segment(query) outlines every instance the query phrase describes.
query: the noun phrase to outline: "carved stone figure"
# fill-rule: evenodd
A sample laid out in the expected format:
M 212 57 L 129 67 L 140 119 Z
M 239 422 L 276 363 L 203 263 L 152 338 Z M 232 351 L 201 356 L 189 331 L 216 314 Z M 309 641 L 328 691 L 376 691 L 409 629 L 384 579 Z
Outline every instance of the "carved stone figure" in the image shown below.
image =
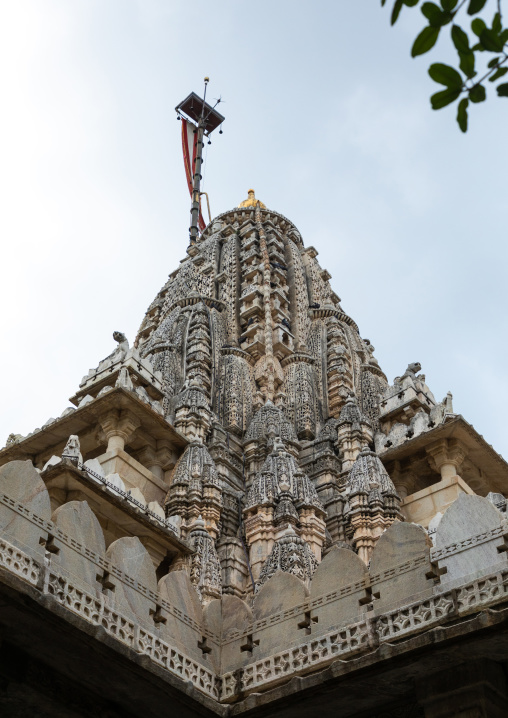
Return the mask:
M 62 458 L 67 458 L 76 463 L 83 460 L 80 453 L 80 443 L 78 435 L 70 435 L 62 453 Z

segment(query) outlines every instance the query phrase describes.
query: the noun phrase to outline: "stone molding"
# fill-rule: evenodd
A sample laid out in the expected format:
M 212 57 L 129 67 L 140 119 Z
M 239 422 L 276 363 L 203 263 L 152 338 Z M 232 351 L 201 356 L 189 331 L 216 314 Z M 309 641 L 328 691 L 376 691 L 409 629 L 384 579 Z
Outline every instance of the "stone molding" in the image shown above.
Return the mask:
M 431 550 L 431 560 L 436 561 L 461 552 L 466 550 L 474 546 L 477 546 L 497 538 L 508 538 L 508 525 L 502 525 L 466 539 L 462 541 L 451 544 L 439 549 L 435 548 Z
M 108 607 L 104 597 L 97 598 L 78 588 L 58 572 L 40 565 L 17 548 L 2 540 L 0 544 L 0 565 L 34 585 L 40 584 L 40 575 L 45 572 L 44 592 L 52 596 L 63 606 L 94 624 L 103 626 L 107 633 L 182 679 L 189 681 L 199 690 L 217 700 L 227 702 L 235 698 L 239 691 L 248 693 L 259 687 L 267 688 L 284 678 L 304 673 L 316 667 L 323 667 L 337 659 L 374 649 L 384 641 L 389 642 L 430 628 L 446 619 L 506 600 L 508 593 L 508 569 L 467 583 L 457 589 L 436 595 L 382 615 L 355 622 L 243 667 L 240 680 L 237 671 L 229 672 L 220 676 L 188 657 L 155 634 L 148 631 L 121 613 Z M 286 613 L 292 615 L 303 607 L 299 606 Z
M 149 598 L 180 620 L 198 631 L 204 630 L 197 622 L 171 605 L 157 594 L 119 569 L 108 560 L 97 554 L 68 536 L 56 526 L 53 522 L 45 520 L 31 512 L 18 502 L 13 501 L 4 494 L 0 494 L 0 503 L 5 505 L 44 530 L 57 541 L 72 549 L 77 553 L 95 564 L 96 566 L 135 590 L 143 596 Z M 35 575 L 40 569 L 39 564 L 19 550 L 19 556 L 12 554 L 12 558 L 8 559 L 4 554 L 3 543 L 7 546 L 6 551 L 18 550 L 9 543 L 0 539 L 0 550 L 2 554 L 0 564 L 11 570 L 22 578 L 28 579 L 28 575 Z M 215 642 L 219 642 L 219 637 L 205 629 L 204 633 Z M 37 580 L 29 582 L 36 584 Z M 25 563 L 28 558 L 30 563 Z M 13 566 L 12 570 L 8 566 Z

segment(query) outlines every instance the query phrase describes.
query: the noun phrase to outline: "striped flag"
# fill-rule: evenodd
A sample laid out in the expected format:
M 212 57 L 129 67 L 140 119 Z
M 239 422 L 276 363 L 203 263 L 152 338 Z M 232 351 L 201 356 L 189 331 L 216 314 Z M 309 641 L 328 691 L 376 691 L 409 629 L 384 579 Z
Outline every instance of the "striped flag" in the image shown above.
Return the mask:
M 193 191 L 193 179 L 196 159 L 197 145 L 197 129 L 195 125 L 182 118 L 181 122 L 182 128 L 182 143 L 185 169 L 189 191 L 192 198 Z M 201 233 L 206 226 L 200 207 L 198 226 Z

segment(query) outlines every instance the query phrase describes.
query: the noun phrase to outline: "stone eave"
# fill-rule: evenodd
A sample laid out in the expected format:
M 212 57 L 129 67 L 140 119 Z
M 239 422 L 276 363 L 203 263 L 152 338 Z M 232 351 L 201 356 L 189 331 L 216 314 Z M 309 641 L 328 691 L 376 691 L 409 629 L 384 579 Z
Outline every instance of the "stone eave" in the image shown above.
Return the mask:
M 58 464 L 50 467 L 45 471 L 41 473 L 41 477 L 45 484 L 54 484 L 59 477 L 65 475 L 66 491 L 73 491 L 79 490 L 96 501 L 108 503 L 108 515 L 117 525 L 125 530 L 127 535 L 136 535 L 141 538 L 155 533 L 161 542 L 173 549 L 175 553 L 192 554 L 193 550 L 183 541 L 168 529 L 163 528 L 124 498 L 106 491 L 106 487 L 89 478 L 85 471 L 81 470 L 68 460 L 64 460 Z M 140 524 L 146 529 L 146 534 L 139 530 Z
M 137 395 L 121 387 L 115 387 L 109 392 L 67 415 L 57 419 L 49 425 L 30 435 L 16 443 L 0 450 L 0 465 L 12 460 L 25 458 L 37 455 L 51 447 L 66 441 L 71 434 L 79 435 L 98 423 L 98 417 L 111 411 L 124 409 L 131 410 L 141 421 L 141 428 L 155 440 L 169 438 L 175 446 L 183 450 L 188 443 L 187 439 L 178 432 L 166 419 L 156 412 Z
M 448 415 L 444 423 L 411 439 L 398 446 L 389 449 L 379 454 L 380 458 L 385 466 L 391 462 L 400 461 L 425 451 L 426 447 L 437 441 L 445 439 L 457 439 L 464 443 L 468 450 L 468 457 L 476 466 L 481 468 L 483 474 L 493 483 L 493 487 L 502 493 L 506 491 L 508 484 L 508 464 L 501 455 L 496 452 L 490 444 L 460 415 Z

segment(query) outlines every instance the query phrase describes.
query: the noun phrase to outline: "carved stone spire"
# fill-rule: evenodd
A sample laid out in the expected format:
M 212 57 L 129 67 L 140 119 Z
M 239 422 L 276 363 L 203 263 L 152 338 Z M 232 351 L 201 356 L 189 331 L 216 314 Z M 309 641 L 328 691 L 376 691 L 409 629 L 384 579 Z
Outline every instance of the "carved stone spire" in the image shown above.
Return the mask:
M 373 446 L 373 423 L 378 422 L 379 403 L 387 385 L 368 340 L 363 340 L 354 321 L 344 311 L 330 284 L 330 275 L 318 262 L 316 249 L 304 246 L 300 233 L 290 221 L 257 200 L 251 190 L 247 200 L 210 222 L 150 305 L 135 343 L 143 360 L 149 361 L 159 382 L 163 415 L 190 444 L 168 480 L 167 515 L 180 523 L 182 538 L 186 537 L 200 514 L 218 547 L 228 591 L 238 596 L 249 589 L 248 568 L 257 581 L 266 561 L 288 527 L 319 562 L 325 540 L 325 521 L 332 542 L 353 540 L 353 525 L 344 512 L 352 500 L 344 494 L 345 481 L 364 445 Z M 369 495 L 377 515 L 389 516 L 381 481 L 382 509 L 376 487 L 370 487 L 365 502 L 369 506 Z M 212 472 L 207 446 L 218 461 L 220 484 L 207 484 L 202 473 Z M 247 546 L 250 565 L 246 567 L 242 540 Z

